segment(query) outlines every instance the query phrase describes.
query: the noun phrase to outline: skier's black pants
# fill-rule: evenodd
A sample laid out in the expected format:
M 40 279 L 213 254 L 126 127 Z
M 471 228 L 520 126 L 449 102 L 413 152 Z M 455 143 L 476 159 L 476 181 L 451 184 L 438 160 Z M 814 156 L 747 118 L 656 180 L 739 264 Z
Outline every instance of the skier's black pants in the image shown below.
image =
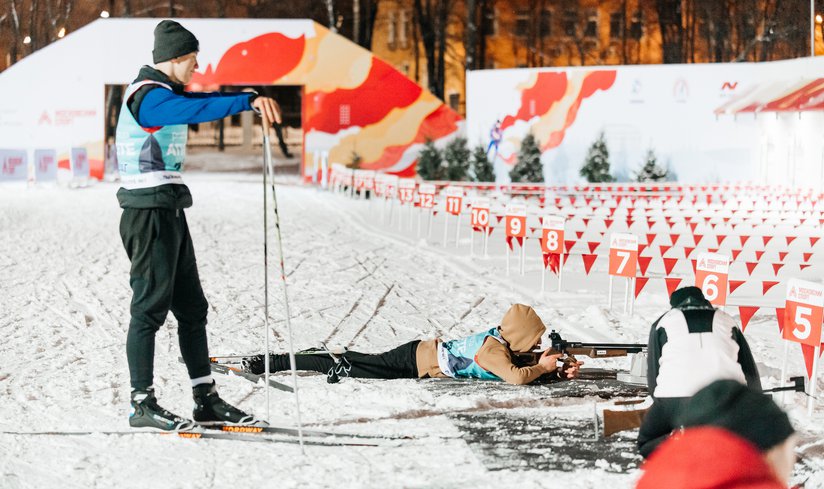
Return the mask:
M 342 355 L 351 366 L 348 371 L 338 369 L 337 374 L 341 377 L 347 377 L 381 379 L 418 378 L 418 372 L 416 358 L 417 347 L 420 341 L 416 340 L 379 354 L 366 354 L 353 351 L 349 351 Z M 328 374 L 330 370 L 336 367 L 335 360 L 327 353 L 296 354 L 296 370 L 304 370 L 315 371 Z M 274 372 L 290 370 L 289 354 L 279 354 L 270 357 L 270 370 Z M 347 367 L 346 363 L 342 361 L 342 366 Z
M 678 397 L 674 398 L 654 398 L 654 402 L 644 417 L 639 432 L 637 443 L 638 448 L 641 455 L 646 458 L 663 442 L 668 438 L 673 430 L 679 427 L 677 423 L 677 418 L 685 407 L 690 398 L 688 397 Z
M 123 244 L 131 262 L 130 283 L 133 293 L 130 310 L 131 316 L 127 338 L 127 355 L 132 389 L 143 389 L 152 385 L 155 338 L 156 333 L 165 321 L 170 309 L 178 321 L 178 338 L 181 353 L 191 379 L 210 375 L 206 329 L 208 304 L 201 288 L 193 246 L 183 210 L 155 208 L 151 209 L 125 208 L 121 216 L 120 231 Z

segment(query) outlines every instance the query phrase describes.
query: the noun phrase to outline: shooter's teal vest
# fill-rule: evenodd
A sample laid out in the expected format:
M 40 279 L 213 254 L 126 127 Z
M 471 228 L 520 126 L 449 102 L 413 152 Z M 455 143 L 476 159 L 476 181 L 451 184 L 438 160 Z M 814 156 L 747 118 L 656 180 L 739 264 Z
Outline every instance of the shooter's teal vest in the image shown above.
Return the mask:
M 497 328 L 498 327 L 463 338 L 440 343 L 438 351 L 438 361 L 441 371 L 448 376 L 456 378 L 475 378 L 487 380 L 502 380 L 497 376 L 482 368 L 476 361 L 476 356 L 487 337 L 492 337 L 497 341 L 504 343 Z
M 129 190 L 154 187 L 166 184 L 183 184 L 181 173 L 183 163 L 185 158 L 188 129 L 186 124 L 173 125 L 150 128 L 141 127 L 128 108 L 128 103 L 136 91 L 147 84 L 155 84 L 170 90 L 170 86 L 160 82 L 145 80 L 129 86 L 125 94 L 116 130 L 116 145 L 119 171 L 122 186 Z

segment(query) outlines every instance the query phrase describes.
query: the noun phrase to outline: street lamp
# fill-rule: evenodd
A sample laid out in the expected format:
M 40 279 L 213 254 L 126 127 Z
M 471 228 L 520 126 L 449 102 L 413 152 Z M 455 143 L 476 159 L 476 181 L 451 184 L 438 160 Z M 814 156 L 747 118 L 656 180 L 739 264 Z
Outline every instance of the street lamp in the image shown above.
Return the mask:
M 108 11 L 104 10 L 100 13 L 100 17 L 103 18 L 109 18 L 110 15 Z
M 65 36 L 66 32 L 66 31 L 65 27 L 61 27 L 61 28 L 57 34 L 58 38 L 62 38 Z
M 29 36 L 25 36 L 23 40 L 23 44 L 27 45 L 31 43 L 31 37 Z
M 818 24 L 822 24 L 822 21 L 824 21 L 821 14 L 817 14 L 815 17 L 815 22 Z

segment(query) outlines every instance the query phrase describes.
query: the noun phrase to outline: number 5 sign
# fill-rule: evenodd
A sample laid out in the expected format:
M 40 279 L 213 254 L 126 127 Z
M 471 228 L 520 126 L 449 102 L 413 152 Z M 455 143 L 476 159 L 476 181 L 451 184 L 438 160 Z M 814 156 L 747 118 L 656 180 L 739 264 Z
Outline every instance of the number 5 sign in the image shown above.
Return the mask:
M 544 253 L 562 254 L 564 250 L 564 237 L 565 219 L 559 216 L 545 215 L 542 220 L 542 231 L 541 246 Z
M 701 289 L 706 299 L 710 301 L 713 305 L 722 306 L 726 304 L 728 285 L 729 257 L 723 255 L 708 253 L 700 253 L 696 262 L 695 285 Z
M 633 279 L 636 275 L 638 256 L 638 239 L 636 235 L 617 233 L 610 236 L 609 265 L 609 274 L 613 276 L 619 276 Z
M 820 346 L 822 333 L 822 320 L 824 316 L 824 287 L 818 284 L 796 279 L 789 279 L 787 289 L 783 335 L 784 339 L 816 347 Z

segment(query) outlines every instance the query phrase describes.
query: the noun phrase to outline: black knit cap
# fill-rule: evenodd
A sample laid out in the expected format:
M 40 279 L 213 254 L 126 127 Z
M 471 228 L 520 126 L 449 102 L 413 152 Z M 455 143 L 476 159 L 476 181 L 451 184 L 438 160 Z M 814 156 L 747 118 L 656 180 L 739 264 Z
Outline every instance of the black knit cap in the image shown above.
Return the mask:
M 154 39 L 153 60 L 155 64 L 173 59 L 199 50 L 199 43 L 196 37 L 179 23 L 171 20 L 162 20 L 156 27 L 154 31 Z
M 705 302 L 706 300 L 700 288 L 693 286 L 687 286 L 679 289 L 673 292 L 670 298 L 670 303 L 671 307 L 676 307 L 688 299 L 697 299 Z
M 719 380 L 704 388 L 694 395 L 678 419 L 678 424 L 684 427 L 709 425 L 726 429 L 752 442 L 763 452 L 781 443 L 795 432 L 786 413 L 772 401 L 770 396 L 754 390 L 734 380 Z

